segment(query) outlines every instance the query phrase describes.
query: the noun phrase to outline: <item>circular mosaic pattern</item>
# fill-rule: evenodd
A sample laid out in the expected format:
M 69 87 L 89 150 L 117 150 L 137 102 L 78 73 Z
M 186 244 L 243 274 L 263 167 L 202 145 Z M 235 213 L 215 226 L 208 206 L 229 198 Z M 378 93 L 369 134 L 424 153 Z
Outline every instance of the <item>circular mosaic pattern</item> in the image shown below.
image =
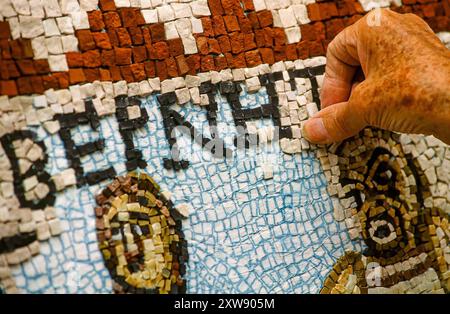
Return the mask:
M 450 233 L 446 200 L 442 201 L 435 187 L 441 181 L 446 182 L 446 176 L 442 174 L 442 162 L 434 164 L 433 156 L 443 156 L 448 153 L 448 148 L 424 137 L 417 137 L 413 142 L 405 136 L 374 129 L 366 129 L 357 137 L 330 148 L 330 154 L 321 163 L 339 175 L 338 180 L 331 178 L 331 184 L 340 200 L 334 204 L 341 212 L 352 237 L 358 232 L 367 246 L 363 253 L 348 252 L 339 260 L 324 283 L 322 293 L 366 293 L 373 289 L 379 289 L 383 292 L 448 292 L 450 287 L 449 255 L 450 249 L 448 245 Z M 425 150 L 423 154 L 418 153 L 418 149 Z
M 181 215 L 173 208 L 173 204 L 161 193 L 158 184 L 149 176 L 145 174 L 130 173 L 124 177 L 119 176 L 97 196 L 97 202 L 99 206 L 95 208 L 97 219 L 97 235 L 100 249 L 103 255 L 105 264 L 109 271 L 114 282 L 113 286 L 115 293 L 185 293 L 185 283 L 183 279 L 186 269 L 185 264 L 188 258 L 186 242 L 181 227 Z

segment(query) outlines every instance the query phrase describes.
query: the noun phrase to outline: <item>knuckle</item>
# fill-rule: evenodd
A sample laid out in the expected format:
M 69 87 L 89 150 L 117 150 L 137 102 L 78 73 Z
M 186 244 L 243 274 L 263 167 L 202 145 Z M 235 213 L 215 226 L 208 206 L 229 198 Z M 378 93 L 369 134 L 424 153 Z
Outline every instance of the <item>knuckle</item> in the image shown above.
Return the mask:
M 348 114 L 345 112 L 346 108 L 334 109 L 333 107 L 332 112 L 324 122 L 326 127 L 329 132 L 330 138 L 334 141 L 339 141 L 349 137 L 353 135 L 353 129 L 351 128 L 351 124 L 348 120 Z M 344 106 L 347 107 L 349 106 Z
M 349 40 L 350 33 L 354 33 L 355 28 L 359 27 L 356 23 L 345 28 L 335 36 L 333 40 L 329 43 L 327 51 L 331 53 L 334 56 L 338 54 L 338 52 L 342 50 L 348 44 Z
M 368 95 L 367 90 L 365 87 L 368 81 L 364 81 L 354 88 L 352 92 L 351 96 L 349 100 L 349 108 L 351 108 L 352 114 L 358 116 L 367 124 L 371 124 L 372 117 L 373 117 L 375 112 L 379 106 L 373 106 L 369 100 L 368 102 L 368 98 L 372 98 Z
M 335 130 L 334 134 L 331 134 L 332 137 L 336 137 L 337 136 L 342 137 L 346 137 L 351 134 L 351 130 L 347 127 L 348 123 L 348 122 L 344 120 L 342 116 L 338 115 L 335 115 L 333 119 L 333 125 Z
M 341 32 L 330 42 L 327 48 L 327 58 L 333 57 L 336 56 L 338 49 L 338 48 L 341 44 L 340 43 L 342 40 L 342 34 L 345 32 Z
M 379 8 L 379 14 L 381 14 L 381 17 L 384 18 L 390 19 L 394 18 L 399 14 L 395 12 L 388 8 Z

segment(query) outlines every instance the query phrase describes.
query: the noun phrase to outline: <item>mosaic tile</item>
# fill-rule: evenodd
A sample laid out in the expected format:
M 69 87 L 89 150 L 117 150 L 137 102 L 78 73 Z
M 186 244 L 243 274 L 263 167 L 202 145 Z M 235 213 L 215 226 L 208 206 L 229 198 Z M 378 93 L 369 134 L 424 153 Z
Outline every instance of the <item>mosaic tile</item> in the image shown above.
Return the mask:
M 450 7 L 447 1 L 424 1 L 206 0 L 189 1 L 71 0 L 55 1 L 4 0 L 0 12 L 0 291 L 8 293 L 256 293 L 441 293 L 449 291 L 449 275 L 450 147 L 432 137 L 396 134 L 369 128 L 350 140 L 326 147 L 309 144 L 301 134 L 302 123 L 320 109 L 319 97 L 326 61 L 324 56 L 328 43 L 345 27 L 353 23 L 373 8 L 388 7 L 402 13 L 415 13 L 425 20 L 448 48 L 450 43 Z M 156 206 L 147 207 L 149 198 Z

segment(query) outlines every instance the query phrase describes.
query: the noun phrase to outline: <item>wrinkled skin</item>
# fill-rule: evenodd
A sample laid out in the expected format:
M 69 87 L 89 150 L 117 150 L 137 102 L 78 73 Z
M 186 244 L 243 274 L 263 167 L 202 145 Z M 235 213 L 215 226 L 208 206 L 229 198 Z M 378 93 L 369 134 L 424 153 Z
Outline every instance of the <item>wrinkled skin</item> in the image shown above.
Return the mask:
M 422 19 L 413 14 L 399 14 L 387 9 L 382 9 L 371 12 L 354 24 L 344 30 L 330 43 L 327 53 L 327 66 L 321 94 L 322 109 L 305 124 L 303 131 L 305 137 L 313 143 L 326 144 L 343 140 L 356 134 L 366 126 L 373 126 L 392 131 L 420 134 L 433 135 L 450 145 L 450 52 Z

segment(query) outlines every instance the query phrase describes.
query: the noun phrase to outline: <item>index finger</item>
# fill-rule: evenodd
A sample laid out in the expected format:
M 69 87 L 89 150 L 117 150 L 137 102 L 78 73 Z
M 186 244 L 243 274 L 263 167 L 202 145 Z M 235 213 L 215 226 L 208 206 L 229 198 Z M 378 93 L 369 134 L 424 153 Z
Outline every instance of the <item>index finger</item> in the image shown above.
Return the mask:
M 360 62 L 357 50 L 358 35 L 357 32 L 357 25 L 353 24 L 339 33 L 329 45 L 327 51 L 327 61 L 324 79 L 321 94 L 321 106 L 324 108 L 333 104 L 343 102 L 348 100 L 350 95 L 354 76 L 357 69 L 360 65 Z

